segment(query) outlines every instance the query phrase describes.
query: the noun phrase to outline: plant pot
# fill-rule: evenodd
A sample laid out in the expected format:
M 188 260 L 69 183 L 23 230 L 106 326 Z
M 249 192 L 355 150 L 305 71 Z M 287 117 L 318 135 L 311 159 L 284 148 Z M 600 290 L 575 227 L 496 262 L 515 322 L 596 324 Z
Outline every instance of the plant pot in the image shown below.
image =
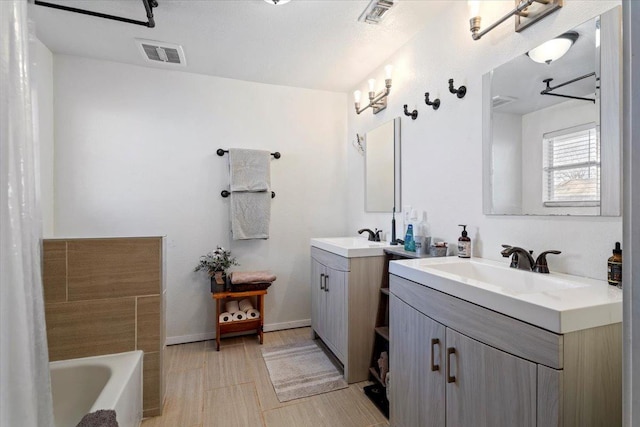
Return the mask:
M 227 290 L 227 284 L 228 282 L 226 274 L 222 271 L 217 271 L 219 272 L 215 272 L 213 276 L 211 276 L 211 293 L 222 292 Z

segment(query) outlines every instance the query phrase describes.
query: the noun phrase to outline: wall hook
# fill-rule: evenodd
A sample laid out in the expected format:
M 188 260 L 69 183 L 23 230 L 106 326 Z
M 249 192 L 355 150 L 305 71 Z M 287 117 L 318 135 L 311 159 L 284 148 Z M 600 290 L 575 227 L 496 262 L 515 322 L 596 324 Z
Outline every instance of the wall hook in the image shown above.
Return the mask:
M 406 103 L 404 106 L 404 114 L 407 116 L 409 116 L 413 119 L 411 120 L 416 120 L 416 119 L 418 116 L 418 111 L 414 109 L 412 112 L 409 112 L 408 110 L 408 106 Z
M 449 79 L 449 89 L 450 93 L 455 94 L 456 94 L 459 99 L 463 98 L 466 94 L 467 90 L 465 86 L 461 86 L 457 89 L 454 88 L 454 79 Z
M 438 110 L 440 106 L 440 99 L 436 99 L 432 102 L 430 102 L 429 97 L 429 92 L 426 92 L 425 95 L 425 101 L 426 105 L 433 106 L 431 107 L 435 110 Z

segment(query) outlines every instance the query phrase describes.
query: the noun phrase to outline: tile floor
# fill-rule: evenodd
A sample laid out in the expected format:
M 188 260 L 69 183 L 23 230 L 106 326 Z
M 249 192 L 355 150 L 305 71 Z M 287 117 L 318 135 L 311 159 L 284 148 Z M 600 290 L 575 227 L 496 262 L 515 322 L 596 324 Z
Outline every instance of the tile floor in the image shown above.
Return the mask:
M 368 382 L 353 384 L 345 389 L 283 403 L 279 402 L 272 387 L 266 367 L 262 358 L 257 336 L 222 339 L 220 352 L 215 351 L 215 341 L 198 342 L 167 347 L 165 354 L 166 376 L 166 393 L 163 416 L 145 419 L 141 427 L 207 427 L 211 426 L 238 427 L 260 426 L 267 427 L 302 427 L 306 426 L 321 427 L 380 427 L 389 425 L 388 421 L 363 393 L 362 389 Z M 264 333 L 264 345 L 279 345 L 309 339 L 310 327 Z

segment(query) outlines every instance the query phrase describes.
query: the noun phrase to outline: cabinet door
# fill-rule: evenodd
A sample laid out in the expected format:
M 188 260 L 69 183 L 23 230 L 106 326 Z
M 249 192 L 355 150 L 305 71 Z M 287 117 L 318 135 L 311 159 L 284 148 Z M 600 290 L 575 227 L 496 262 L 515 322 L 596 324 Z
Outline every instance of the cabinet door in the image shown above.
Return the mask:
M 445 390 L 444 361 L 445 327 L 426 316 L 391 294 L 390 299 L 390 403 L 390 424 L 396 427 L 443 427 L 445 423 Z
M 447 379 L 446 393 L 447 405 L 447 425 L 459 427 L 471 426 L 476 427 L 524 427 L 536 425 L 536 364 L 495 349 L 447 328 L 446 335 L 447 354 L 452 348 L 456 352 L 446 357 L 447 370 L 456 380 L 449 382 L 452 378 Z
M 339 359 L 344 362 L 347 346 L 346 298 L 347 298 L 346 288 L 347 284 L 346 281 L 347 273 L 326 267 L 326 284 L 325 291 L 326 295 L 325 330 L 325 334 L 329 342 L 333 347 Z
M 312 311 L 311 318 L 312 328 L 320 337 L 325 338 L 324 335 L 325 302 L 326 298 L 324 290 L 324 281 L 325 267 L 316 260 L 312 258 L 311 261 L 311 275 L 310 279 L 311 287 Z

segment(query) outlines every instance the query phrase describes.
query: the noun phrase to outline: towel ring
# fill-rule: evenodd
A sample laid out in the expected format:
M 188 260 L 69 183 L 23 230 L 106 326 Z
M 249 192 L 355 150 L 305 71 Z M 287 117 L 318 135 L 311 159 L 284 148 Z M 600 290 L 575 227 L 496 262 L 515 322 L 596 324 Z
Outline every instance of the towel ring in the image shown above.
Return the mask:
M 223 198 L 227 198 L 231 194 L 230 192 L 226 190 L 222 190 L 221 193 L 220 193 Z M 276 196 L 275 192 L 271 191 L 271 197 L 272 199 L 276 197 Z

